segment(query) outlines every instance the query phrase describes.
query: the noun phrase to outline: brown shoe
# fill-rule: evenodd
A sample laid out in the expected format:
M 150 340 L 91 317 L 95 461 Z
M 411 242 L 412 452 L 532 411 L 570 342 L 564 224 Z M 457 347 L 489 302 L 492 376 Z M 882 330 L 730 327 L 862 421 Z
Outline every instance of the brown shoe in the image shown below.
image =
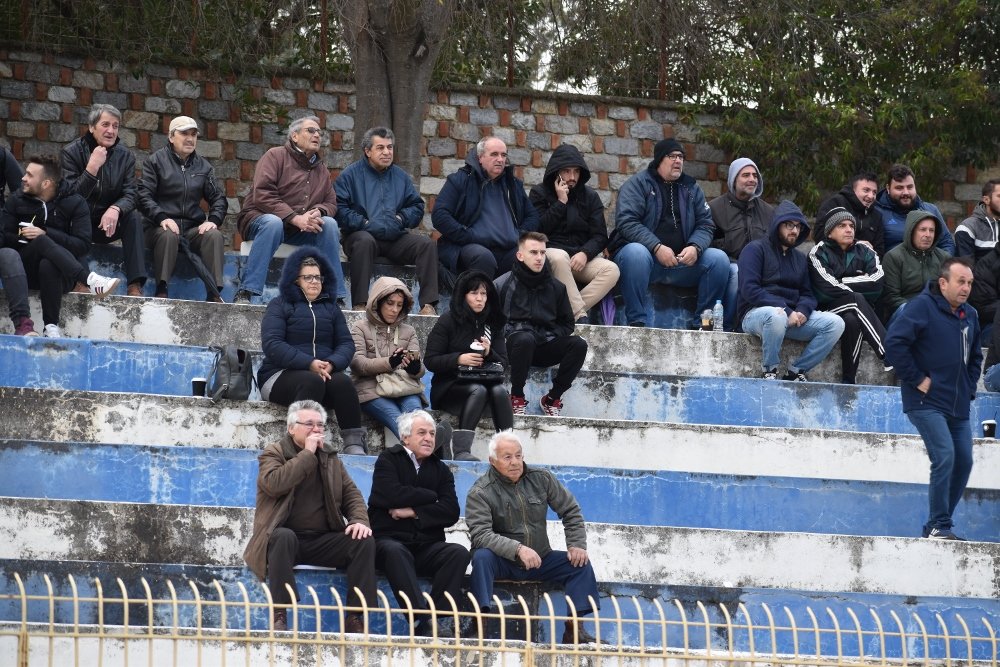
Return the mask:
M 206 300 L 207 302 L 216 303 L 225 303 L 221 296 L 216 296 L 214 297 L 207 297 Z
M 365 633 L 363 618 L 358 614 L 350 614 L 345 617 L 344 627 L 343 629 L 344 633 L 361 634 Z
M 143 297 L 144 295 L 143 290 L 141 285 L 137 283 L 129 283 L 127 287 L 127 296 L 134 297 Z
M 422 306 L 418 314 L 426 316 L 436 316 L 437 312 L 435 308 L 432 304 L 426 304 Z
M 287 609 L 275 609 L 273 615 L 273 620 L 272 627 L 274 631 L 287 631 Z
M 74 293 L 90 294 L 91 292 L 90 288 L 86 285 L 77 281 L 75 285 L 69 292 Z
M 562 639 L 562 644 L 603 644 L 604 642 L 585 631 L 581 622 L 578 621 L 575 625 L 575 633 L 573 623 L 567 621 Z

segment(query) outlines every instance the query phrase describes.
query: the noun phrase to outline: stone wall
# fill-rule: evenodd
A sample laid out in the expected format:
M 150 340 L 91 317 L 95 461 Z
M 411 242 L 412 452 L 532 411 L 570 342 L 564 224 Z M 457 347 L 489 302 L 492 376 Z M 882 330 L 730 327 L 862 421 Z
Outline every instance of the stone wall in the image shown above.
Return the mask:
M 140 70 L 96 59 L 0 49 L 0 143 L 9 146 L 18 160 L 35 153 L 53 153 L 86 130 L 86 111 L 92 103 L 110 103 L 124 111 L 121 139 L 135 152 L 139 165 L 151 151 L 165 145 L 169 120 L 178 113 L 193 116 L 203 125 L 198 151 L 212 161 L 230 199 L 230 213 L 236 213 L 252 179 L 254 165 L 268 148 L 285 142 L 288 120 L 309 111 L 318 116 L 327 131 L 326 160 L 334 176 L 353 159 L 355 98 L 353 84 L 285 76 L 246 79 L 238 86 L 234 78 L 222 79 L 185 67 L 150 65 Z M 702 115 L 685 125 L 670 103 L 616 101 L 601 97 L 559 96 L 526 90 L 494 91 L 437 91 L 430 94 L 423 126 L 424 152 L 420 190 L 430 208 L 447 175 L 461 166 L 467 153 L 482 136 L 493 133 L 505 140 L 517 175 L 529 186 L 540 181 L 552 150 L 562 143 L 574 143 L 584 154 L 594 174 L 590 182 L 609 206 L 622 182 L 648 163 L 656 140 L 674 136 L 687 147 L 686 172 L 698 179 L 709 199 L 724 191 L 729 157 L 712 145 L 698 142 L 699 128 L 718 122 L 716 116 Z M 980 174 L 971 168 L 955 170 L 937 202 L 953 227 L 978 202 L 981 181 L 1000 176 L 1000 167 Z

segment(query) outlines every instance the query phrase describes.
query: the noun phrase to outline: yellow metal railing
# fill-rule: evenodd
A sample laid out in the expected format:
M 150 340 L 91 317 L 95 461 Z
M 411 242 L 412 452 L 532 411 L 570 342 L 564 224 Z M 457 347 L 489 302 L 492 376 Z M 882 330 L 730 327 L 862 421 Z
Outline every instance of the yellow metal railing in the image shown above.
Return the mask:
M 428 610 L 414 610 L 407 599 L 404 609 L 395 608 L 380 590 L 377 605 L 347 608 L 337 590 L 308 587 L 302 599 L 287 608 L 288 631 L 273 630 L 271 594 L 265 585 L 251 592 L 240 582 L 215 582 L 201 588 L 190 580 L 177 587 L 168 579 L 164 584 L 165 596 L 154 597 L 150 583 L 141 578 L 142 594 L 130 596 L 121 578 L 107 592 L 100 579 L 60 582 L 61 595 L 48 575 L 43 576 L 44 589 L 32 594 L 19 574 L 13 574 L 18 593 L 0 596 L 0 666 L 178 666 L 279 665 L 666 665 L 671 661 L 779 665 L 981 665 L 998 666 L 998 642 L 993 620 L 983 616 L 971 623 L 959 615 L 914 611 L 906 615 L 847 606 L 837 612 L 828 607 L 793 610 L 760 604 L 752 612 L 744 603 L 686 603 L 636 597 L 610 597 L 595 615 L 578 620 L 570 600 L 542 594 L 535 610 L 522 596 L 506 607 L 496 598 L 492 613 L 482 612 L 471 597 L 462 607 L 449 597 L 450 609 L 437 609 L 427 595 Z M 578 621 L 603 643 L 561 644 L 565 623 Z M 341 632 L 347 613 L 362 613 L 365 631 L 359 635 Z M 432 636 L 414 636 L 414 622 L 431 617 Z M 84 584 L 92 594 L 79 593 Z

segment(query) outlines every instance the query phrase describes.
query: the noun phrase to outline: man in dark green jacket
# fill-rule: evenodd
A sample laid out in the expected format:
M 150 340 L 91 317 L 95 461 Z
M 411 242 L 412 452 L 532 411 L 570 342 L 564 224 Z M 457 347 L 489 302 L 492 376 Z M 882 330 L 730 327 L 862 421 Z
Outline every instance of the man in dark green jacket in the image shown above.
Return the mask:
M 524 581 L 552 581 L 563 585 L 577 616 L 589 615 L 599 604 L 596 579 L 586 548 L 586 531 L 581 509 L 573 495 L 546 469 L 527 466 L 524 462 L 522 443 L 512 431 L 500 431 L 489 441 L 490 470 L 476 481 L 467 496 L 466 519 L 473 549 L 471 583 L 472 593 L 481 608 L 489 608 L 492 602 L 494 580 L 501 579 Z M 546 517 L 549 507 L 559 516 L 564 526 L 567 551 L 552 550 L 547 535 Z M 575 623 L 567 621 L 562 641 L 566 643 L 585 643 L 597 641 L 584 631 L 579 620 Z

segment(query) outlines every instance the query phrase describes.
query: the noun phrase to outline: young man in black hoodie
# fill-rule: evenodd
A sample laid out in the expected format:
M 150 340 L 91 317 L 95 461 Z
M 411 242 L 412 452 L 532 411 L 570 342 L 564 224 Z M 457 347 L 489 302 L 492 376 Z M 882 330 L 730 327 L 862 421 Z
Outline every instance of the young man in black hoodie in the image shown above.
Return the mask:
M 547 165 L 543 182 L 532 187 L 529 198 L 539 217 L 539 230 L 548 237 L 546 256 L 553 274 L 565 287 L 577 323 L 589 324 L 588 311 L 613 289 L 619 277 L 618 266 L 600 255 L 609 244 L 603 204 L 597 192 L 586 185 L 591 174 L 579 150 L 574 145 L 564 144 L 555 149 Z
M 520 237 L 512 271 L 499 277 L 495 282 L 503 313 L 507 321 L 504 332 L 510 364 L 511 392 L 511 407 L 514 415 L 524 415 L 527 403 L 524 394 L 524 386 L 531 366 L 549 367 L 559 365 L 550 391 L 539 400 L 543 413 L 550 416 L 559 416 L 563 407 L 561 396 L 570 386 L 583 365 L 587 350 L 587 342 L 580 337 L 572 335 L 574 328 L 574 318 L 565 287 L 554 278 L 546 262 L 546 236 L 538 232 L 525 232 Z
M 855 236 L 857 242 L 867 243 L 881 259 L 885 254 L 884 230 L 881 213 L 875 208 L 875 201 L 878 190 L 877 176 L 871 172 L 859 172 L 838 192 L 830 196 L 820 204 L 816 216 L 817 221 L 825 219 L 833 209 L 840 207 L 846 209 L 854 216 L 857 225 Z M 825 239 L 825 231 L 823 225 L 817 224 L 813 231 L 813 241 L 819 243 Z

